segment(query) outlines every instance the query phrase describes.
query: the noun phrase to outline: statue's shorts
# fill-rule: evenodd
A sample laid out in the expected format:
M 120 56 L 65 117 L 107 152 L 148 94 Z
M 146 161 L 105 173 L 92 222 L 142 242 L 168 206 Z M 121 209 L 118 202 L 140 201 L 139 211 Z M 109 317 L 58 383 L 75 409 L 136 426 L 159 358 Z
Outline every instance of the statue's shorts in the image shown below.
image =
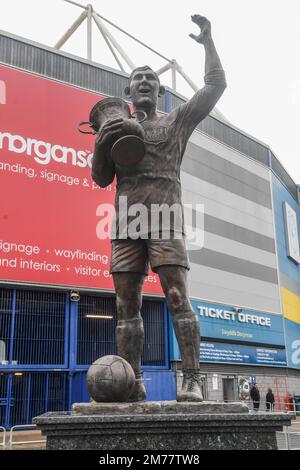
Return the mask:
M 124 239 L 112 240 L 112 248 L 110 270 L 111 273 L 124 272 L 133 272 L 147 275 L 149 262 L 153 271 L 156 272 L 158 267 L 166 265 L 175 265 L 190 269 L 186 248 L 185 238 L 181 239 L 170 239 L 166 240 L 160 239 Z

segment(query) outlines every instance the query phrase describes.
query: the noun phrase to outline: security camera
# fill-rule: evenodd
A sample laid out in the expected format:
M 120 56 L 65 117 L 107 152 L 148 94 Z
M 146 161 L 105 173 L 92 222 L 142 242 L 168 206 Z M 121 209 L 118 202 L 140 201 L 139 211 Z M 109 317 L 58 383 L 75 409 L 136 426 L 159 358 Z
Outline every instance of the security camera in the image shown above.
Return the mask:
M 79 302 L 80 300 L 80 296 L 79 292 L 75 291 L 72 291 L 70 294 L 70 300 L 73 302 Z

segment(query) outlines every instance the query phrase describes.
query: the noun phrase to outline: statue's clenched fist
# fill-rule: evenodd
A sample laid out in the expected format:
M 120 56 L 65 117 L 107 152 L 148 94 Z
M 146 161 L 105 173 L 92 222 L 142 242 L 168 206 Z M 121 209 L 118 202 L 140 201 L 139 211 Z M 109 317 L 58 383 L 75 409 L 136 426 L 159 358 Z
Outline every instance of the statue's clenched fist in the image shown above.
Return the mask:
M 193 15 L 191 18 L 193 22 L 199 26 L 200 28 L 200 34 L 198 35 L 190 34 L 189 36 L 196 41 L 203 44 L 207 39 L 211 38 L 211 24 L 209 20 L 207 18 L 200 15 Z
M 96 143 L 96 147 L 103 150 L 107 147 L 111 147 L 116 140 L 122 136 L 123 127 L 124 123 L 124 119 L 118 118 L 119 119 L 108 120 L 102 127 L 101 131 L 97 135 L 95 145 Z

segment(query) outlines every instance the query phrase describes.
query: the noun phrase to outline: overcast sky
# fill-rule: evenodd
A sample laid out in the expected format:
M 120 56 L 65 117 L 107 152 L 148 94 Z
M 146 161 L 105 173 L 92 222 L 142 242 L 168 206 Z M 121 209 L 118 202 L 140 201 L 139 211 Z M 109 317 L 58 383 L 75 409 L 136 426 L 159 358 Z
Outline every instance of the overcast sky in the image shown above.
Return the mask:
M 175 58 L 196 84 L 203 85 L 204 57 L 203 47 L 188 37 L 191 32 L 197 33 L 197 27 L 190 21 L 190 16 L 195 13 L 207 16 L 212 22 L 214 39 L 227 75 L 228 87 L 217 107 L 233 124 L 269 145 L 296 182 L 300 184 L 300 121 L 300 0 L 187 0 L 183 1 L 167 0 L 152 0 L 147 2 L 138 0 L 92 0 L 88 1 L 76 0 L 81 4 L 92 3 L 96 11 L 128 31 L 170 59 Z M 0 0 L 0 29 L 51 46 L 58 40 L 83 10 L 61 0 Z M 165 65 L 163 61 L 110 28 L 113 33 L 136 65 L 147 64 L 155 68 Z M 117 67 L 95 26 L 93 33 L 94 41 L 93 60 L 112 67 Z M 78 55 L 86 55 L 86 25 L 81 25 L 75 36 L 63 47 L 65 51 Z M 178 84 L 179 91 L 189 97 L 192 91 L 180 80 Z M 170 85 L 170 78 L 167 73 L 161 80 Z

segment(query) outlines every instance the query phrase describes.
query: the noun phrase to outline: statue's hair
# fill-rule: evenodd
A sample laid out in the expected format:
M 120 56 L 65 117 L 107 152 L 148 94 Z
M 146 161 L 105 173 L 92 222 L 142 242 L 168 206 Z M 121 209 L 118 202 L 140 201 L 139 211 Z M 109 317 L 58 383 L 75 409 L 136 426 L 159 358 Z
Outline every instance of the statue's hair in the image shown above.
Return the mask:
M 149 66 L 145 65 L 145 66 L 138 67 L 134 69 L 129 77 L 129 83 L 130 83 L 134 75 L 137 71 L 142 71 L 151 70 L 155 76 L 160 86 L 160 81 L 159 77 L 155 71 Z

